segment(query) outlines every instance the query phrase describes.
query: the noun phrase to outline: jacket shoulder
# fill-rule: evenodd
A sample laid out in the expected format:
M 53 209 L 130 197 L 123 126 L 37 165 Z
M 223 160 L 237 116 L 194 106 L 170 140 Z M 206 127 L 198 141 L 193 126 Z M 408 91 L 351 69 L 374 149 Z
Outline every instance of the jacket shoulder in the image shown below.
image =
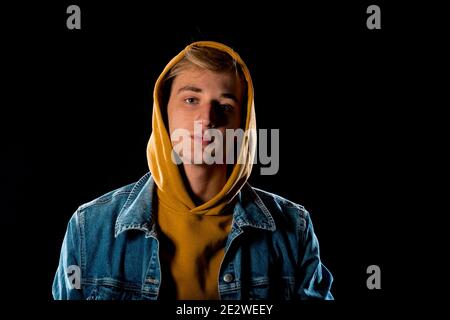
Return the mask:
M 129 184 L 124 186 L 108 192 L 98 197 L 93 200 L 83 204 L 79 206 L 78 211 L 85 211 L 96 207 L 109 206 L 114 206 L 118 202 L 122 202 L 123 198 L 127 198 L 130 194 L 132 190 L 136 183 L 136 182 Z
M 303 205 L 296 203 L 281 196 L 277 194 L 260 189 L 259 188 L 251 187 L 251 188 L 261 201 L 262 203 L 268 210 L 274 219 L 278 226 L 284 225 L 289 226 L 297 226 L 298 230 L 296 231 L 304 231 L 306 227 L 309 217 L 309 213 Z
M 302 214 L 306 215 L 310 214 L 308 212 L 303 205 L 296 203 L 281 196 L 277 194 L 266 191 L 258 188 L 252 187 L 251 187 L 253 190 L 266 205 L 274 205 L 278 207 L 278 209 L 283 210 L 287 208 L 294 208 L 298 210 Z
M 149 172 L 138 181 L 129 184 L 106 193 L 103 195 L 89 202 L 83 204 L 78 208 L 77 212 L 81 213 L 86 219 L 92 218 L 96 220 L 107 219 L 115 219 L 125 204 L 127 200 L 137 187 L 141 186 L 146 181 L 149 179 L 150 175 Z

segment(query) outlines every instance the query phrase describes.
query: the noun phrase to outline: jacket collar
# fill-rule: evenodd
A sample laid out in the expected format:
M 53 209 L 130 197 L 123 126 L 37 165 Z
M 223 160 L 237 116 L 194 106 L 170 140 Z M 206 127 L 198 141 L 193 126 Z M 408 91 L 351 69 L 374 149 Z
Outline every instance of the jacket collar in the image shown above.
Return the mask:
M 250 227 L 272 231 L 276 231 L 276 226 L 273 217 L 261 199 L 252 187 L 247 182 L 239 193 L 238 196 L 238 201 L 234 209 L 234 221 L 238 227 Z
M 140 230 L 144 232 L 146 237 L 156 237 L 155 212 L 157 209 L 157 200 L 156 185 L 150 173 L 147 173 L 134 185 L 125 203 L 120 211 L 116 220 L 115 229 L 115 238 L 121 233 L 128 230 Z M 274 220 L 268 209 L 250 185 L 246 183 L 238 195 L 238 200 L 234 209 L 233 218 L 233 222 L 239 227 L 250 227 L 273 231 L 276 229 Z
M 157 208 L 156 201 L 156 190 L 154 181 L 149 173 L 147 173 L 134 185 L 125 203 L 120 211 L 116 220 L 115 229 L 115 238 L 121 233 L 131 229 L 144 231 L 146 237 L 156 236 L 154 220 L 155 216 L 153 211 Z

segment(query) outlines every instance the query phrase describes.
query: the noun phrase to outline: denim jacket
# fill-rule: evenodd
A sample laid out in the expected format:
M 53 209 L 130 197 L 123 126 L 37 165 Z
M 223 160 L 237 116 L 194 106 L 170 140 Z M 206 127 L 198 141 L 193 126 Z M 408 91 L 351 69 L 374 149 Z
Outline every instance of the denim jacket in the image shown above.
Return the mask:
M 79 207 L 69 222 L 62 246 L 58 268 L 54 279 L 52 291 L 54 299 L 84 299 L 95 300 L 128 299 L 157 300 L 162 280 L 157 229 L 155 225 L 156 189 L 152 176 L 148 173 L 137 182 L 108 193 Z M 220 299 L 237 300 L 266 299 L 282 300 L 295 299 L 333 299 L 330 289 L 334 277 L 320 261 L 318 240 L 315 235 L 309 213 L 301 206 L 276 195 L 252 187 L 247 183 L 240 191 L 234 208 L 232 227 L 226 244 L 217 282 Z M 196 241 L 194 236 L 186 241 Z

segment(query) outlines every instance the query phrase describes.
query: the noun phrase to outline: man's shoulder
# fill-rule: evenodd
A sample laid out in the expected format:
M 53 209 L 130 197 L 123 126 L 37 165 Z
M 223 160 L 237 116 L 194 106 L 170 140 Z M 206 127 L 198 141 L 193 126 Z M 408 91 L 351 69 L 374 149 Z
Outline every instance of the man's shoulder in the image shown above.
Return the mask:
M 281 209 L 290 208 L 294 208 L 299 210 L 306 214 L 308 214 L 308 213 L 304 206 L 288 199 L 275 193 L 260 189 L 252 186 L 251 188 L 265 204 L 269 203 L 277 206 Z
M 264 190 L 251 186 L 251 189 L 257 197 L 256 201 L 261 201 L 264 206 L 275 220 L 287 220 L 301 224 L 305 224 L 307 219 L 308 219 L 309 213 L 304 206 L 279 195 L 275 193 Z
M 150 174 L 147 174 L 139 180 L 121 187 L 117 188 L 102 195 L 94 199 L 79 206 L 77 212 L 82 212 L 85 216 L 86 214 L 93 215 L 111 215 L 116 216 L 121 210 L 132 193 L 136 191 L 136 189 L 143 180 L 148 180 Z
M 113 205 L 117 203 L 117 202 L 121 202 L 124 198 L 126 199 L 130 194 L 132 190 L 136 183 L 134 182 L 127 185 L 117 188 L 102 195 L 94 199 L 79 206 L 79 211 L 84 211 L 92 209 L 96 207 L 100 207 L 104 206 Z

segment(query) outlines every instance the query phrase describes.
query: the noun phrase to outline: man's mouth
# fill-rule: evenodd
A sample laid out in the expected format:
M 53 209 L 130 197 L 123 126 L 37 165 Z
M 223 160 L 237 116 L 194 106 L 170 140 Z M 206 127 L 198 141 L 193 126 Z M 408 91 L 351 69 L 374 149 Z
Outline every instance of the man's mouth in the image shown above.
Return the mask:
M 199 143 L 204 146 L 207 145 L 208 145 L 214 141 L 214 136 L 208 137 L 208 135 L 206 133 L 202 135 L 191 135 L 191 137 L 194 141 L 195 143 Z

